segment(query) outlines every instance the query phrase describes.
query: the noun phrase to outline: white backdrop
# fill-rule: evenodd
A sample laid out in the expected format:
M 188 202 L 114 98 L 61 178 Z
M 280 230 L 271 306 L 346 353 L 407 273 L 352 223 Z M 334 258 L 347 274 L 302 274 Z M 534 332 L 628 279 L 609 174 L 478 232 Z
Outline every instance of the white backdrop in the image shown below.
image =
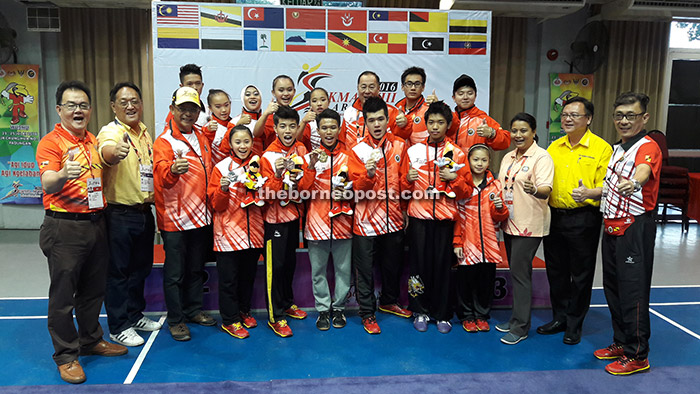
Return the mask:
M 358 74 L 369 69 L 381 76 L 381 96 L 391 105 L 404 97 L 399 83 L 401 72 L 412 65 L 425 68 L 427 76 L 425 95 L 435 89 L 437 96 L 453 107 L 452 83 L 460 74 L 465 73 L 473 77 L 478 87 L 477 106 L 488 111 L 489 98 L 491 13 L 487 11 L 453 11 L 390 9 L 331 9 L 308 7 L 255 6 L 208 3 L 168 3 L 154 2 L 152 6 L 153 26 L 155 110 L 156 130 L 162 130 L 172 93 L 179 85 L 179 67 L 190 62 L 202 66 L 204 87 L 202 95 L 205 102 L 208 90 L 214 88 L 226 90 L 230 95 L 233 103 L 232 115 L 238 115 L 241 105 L 239 92 L 249 83 L 258 86 L 263 96 L 263 110 L 271 98 L 271 81 L 279 74 L 289 75 L 296 83 L 296 96 L 292 105 L 303 113 L 307 104 L 309 90 L 321 86 L 330 92 L 331 107 L 341 113 L 356 98 Z M 331 42 L 331 33 L 345 34 L 356 41 L 356 47 L 345 47 L 360 53 L 337 53 L 339 47 Z M 289 43 L 299 42 L 299 35 L 310 44 L 323 44 L 314 48 L 324 52 L 290 52 Z M 386 43 L 388 36 L 391 42 L 398 42 L 398 53 L 367 53 L 387 50 L 385 46 L 373 44 L 373 39 Z M 266 33 L 266 43 L 273 51 L 261 49 L 260 36 Z M 357 27 L 347 27 L 347 20 L 354 20 Z M 304 21 L 308 22 L 307 29 L 297 27 Z M 213 46 L 229 49 L 200 49 Z

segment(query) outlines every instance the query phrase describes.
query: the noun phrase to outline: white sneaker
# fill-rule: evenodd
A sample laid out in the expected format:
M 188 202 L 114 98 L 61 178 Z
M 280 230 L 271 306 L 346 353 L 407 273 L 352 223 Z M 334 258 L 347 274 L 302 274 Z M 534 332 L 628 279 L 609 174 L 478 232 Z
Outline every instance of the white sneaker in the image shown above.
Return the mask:
M 129 328 L 116 335 L 114 334 L 110 334 L 110 339 L 115 342 L 122 345 L 132 347 L 139 346 L 144 344 L 144 339 L 139 335 L 136 332 L 133 328 Z
M 133 328 L 137 330 L 144 331 L 156 331 L 160 329 L 161 329 L 162 325 L 159 323 L 150 319 L 145 316 L 143 316 L 138 322 L 133 325 Z

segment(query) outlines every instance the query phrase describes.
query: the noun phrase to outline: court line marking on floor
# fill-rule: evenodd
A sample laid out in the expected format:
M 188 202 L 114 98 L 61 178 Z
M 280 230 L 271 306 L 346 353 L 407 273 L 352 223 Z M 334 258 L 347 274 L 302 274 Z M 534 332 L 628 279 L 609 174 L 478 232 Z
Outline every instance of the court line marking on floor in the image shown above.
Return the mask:
M 45 297 L 0 297 L 0 301 L 4 301 L 6 300 L 10 301 L 15 300 L 42 300 L 46 299 L 47 301 L 48 297 L 43 296 Z
M 0 316 L 0 320 L 25 320 L 46 319 L 49 317 L 45 315 L 33 315 L 35 316 L 29 315 L 31 316 Z M 108 316 L 105 314 L 100 314 L 99 317 L 101 318 L 105 318 Z M 75 315 L 72 316 L 75 318 Z
M 123 384 L 128 385 L 132 384 L 143 362 L 151 347 L 159 333 L 163 328 L 160 329 L 151 333 L 146 343 L 143 347 L 132 367 Z M 164 324 L 166 317 L 165 313 L 159 320 L 161 326 Z
M 700 287 L 700 285 L 654 285 L 650 287 L 653 289 L 658 288 L 696 288 Z M 601 290 L 605 289 L 601 286 L 596 286 L 591 288 L 594 290 Z
M 653 309 L 650 308 L 649 311 L 655 315 L 688 334 L 699 340 L 700 340 L 700 335 L 692 331 L 680 324 L 669 318 L 658 312 Z

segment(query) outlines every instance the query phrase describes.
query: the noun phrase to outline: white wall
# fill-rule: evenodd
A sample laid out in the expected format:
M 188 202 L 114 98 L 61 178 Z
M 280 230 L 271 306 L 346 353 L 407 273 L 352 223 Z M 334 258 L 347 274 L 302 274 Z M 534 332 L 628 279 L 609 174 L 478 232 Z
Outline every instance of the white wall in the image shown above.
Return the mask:
M 8 22 L 11 28 L 17 32 L 16 44 L 19 49 L 17 61 L 18 64 L 36 64 L 40 65 L 39 104 L 39 111 L 41 135 L 45 135 L 59 120 L 54 108 L 55 104 L 55 90 L 59 83 L 59 73 L 57 33 L 40 33 L 27 31 L 26 20 L 26 5 L 14 1 L 2 0 L 0 11 Z M 43 207 L 39 205 L 26 205 L 0 204 L 0 229 L 38 229 L 43 219 Z

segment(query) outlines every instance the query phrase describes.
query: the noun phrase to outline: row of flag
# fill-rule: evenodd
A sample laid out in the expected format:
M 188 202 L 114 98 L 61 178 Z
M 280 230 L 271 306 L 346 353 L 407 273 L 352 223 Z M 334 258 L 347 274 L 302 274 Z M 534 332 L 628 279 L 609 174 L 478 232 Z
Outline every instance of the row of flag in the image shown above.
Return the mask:
M 261 7 L 177 5 L 177 4 L 158 4 L 156 22 L 158 27 L 187 26 L 305 30 L 354 31 L 363 31 L 383 33 L 427 32 L 442 33 L 487 34 L 487 20 L 460 19 L 461 12 L 397 11 L 363 9 L 357 10 L 337 9 L 293 8 Z
M 328 32 L 323 31 L 267 30 L 199 28 L 157 27 L 158 48 L 209 49 L 228 50 L 265 51 L 308 52 L 351 53 L 402 54 L 409 53 L 468 55 L 486 55 L 487 35 L 461 34 L 426 34 L 376 33 L 340 31 Z

